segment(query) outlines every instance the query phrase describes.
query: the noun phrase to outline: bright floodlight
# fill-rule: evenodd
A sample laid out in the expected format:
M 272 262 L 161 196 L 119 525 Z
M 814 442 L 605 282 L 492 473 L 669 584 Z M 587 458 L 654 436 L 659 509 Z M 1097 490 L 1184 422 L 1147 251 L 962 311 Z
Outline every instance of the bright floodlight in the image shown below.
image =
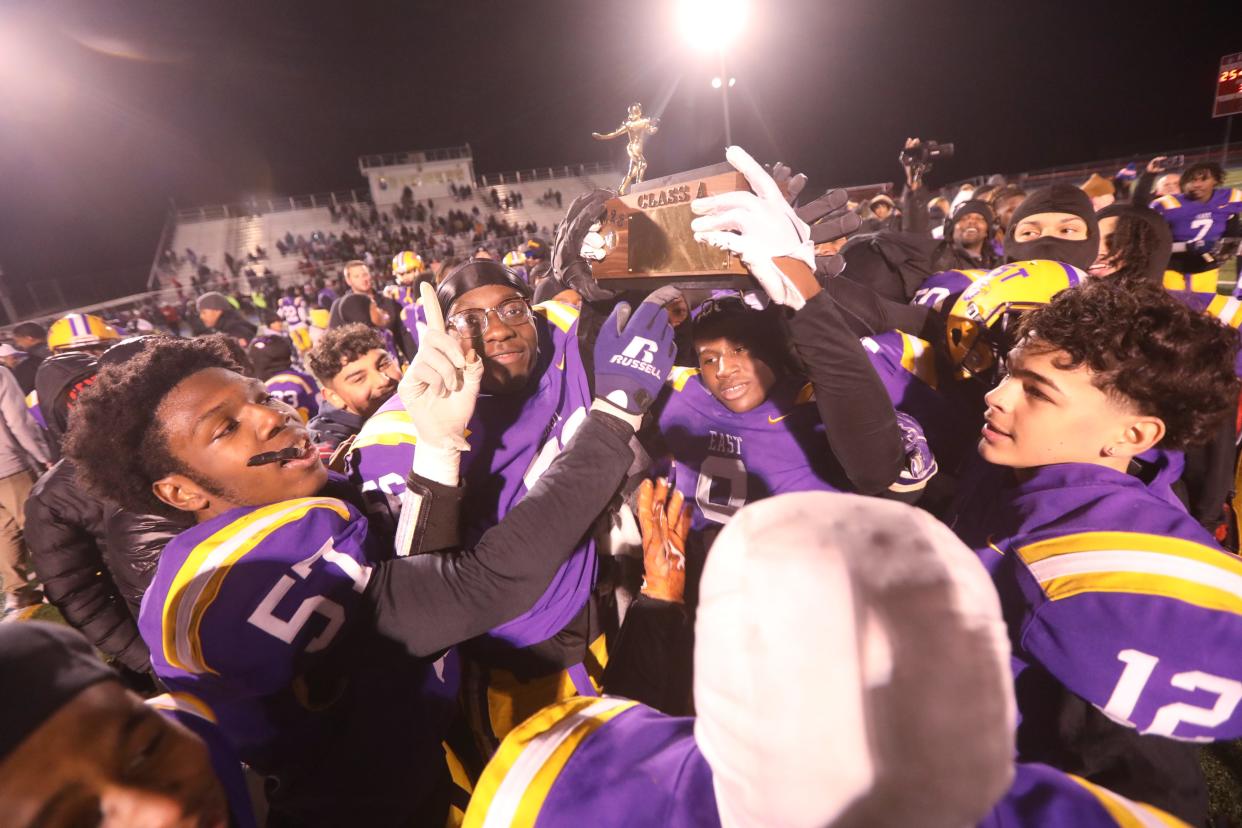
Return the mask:
M 722 87 L 722 82 L 721 78 L 717 76 L 712 78 L 711 84 L 714 89 L 718 89 Z
M 678 22 L 684 36 L 693 48 L 703 51 L 721 51 L 728 47 L 746 25 L 749 7 L 749 0 L 679 0 L 677 8 Z
M 728 85 L 731 89 L 735 84 L 736 82 L 736 78 L 732 77 L 731 76 L 728 82 Z

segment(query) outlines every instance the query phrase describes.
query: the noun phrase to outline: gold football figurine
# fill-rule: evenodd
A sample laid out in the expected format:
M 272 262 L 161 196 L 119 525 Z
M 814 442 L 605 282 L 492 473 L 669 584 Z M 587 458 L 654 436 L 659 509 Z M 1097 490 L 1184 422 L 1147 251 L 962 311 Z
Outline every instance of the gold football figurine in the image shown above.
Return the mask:
M 643 150 L 645 139 L 658 131 L 659 118 L 649 118 L 642 115 L 641 103 L 634 103 L 629 106 L 627 117 L 616 130 L 605 134 L 593 132 L 592 137 L 597 140 L 609 140 L 627 133 L 628 141 L 626 148 L 629 164 L 626 174 L 617 192 L 622 195 L 627 194 L 633 184 L 643 181 L 647 165 Z

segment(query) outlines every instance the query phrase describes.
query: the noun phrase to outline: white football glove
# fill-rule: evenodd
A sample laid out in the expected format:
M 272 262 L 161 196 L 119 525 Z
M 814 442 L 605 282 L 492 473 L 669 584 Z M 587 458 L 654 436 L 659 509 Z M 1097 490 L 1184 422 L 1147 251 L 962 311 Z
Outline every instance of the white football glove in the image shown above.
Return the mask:
M 483 371 L 483 362 L 473 350 L 463 356 L 459 340 L 447 333 L 443 315 L 430 283 L 422 282 L 420 289 L 427 320 L 426 329 L 421 333 L 418 352 L 398 385 L 398 394 L 412 421 L 418 442 L 413 467 L 415 473 L 446 485 L 458 484 L 459 452 L 469 450 L 464 434 L 477 400 Z
M 810 229 L 787 202 L 773 178 L 741 147 L 731 146 L 726 149 L 726 160 L 745 176 L 754 192 L 734 191 L 691 201 L 691 210 L 699 216 L 690 223 L 696 240 L 737 254 L 774 302 L 797 310 L 805 305 L 805 298 L 774 262 L 776 258 L 789 257 L 804 262 L 813 272 L 815 268 L 814 248 L 810 238 Z

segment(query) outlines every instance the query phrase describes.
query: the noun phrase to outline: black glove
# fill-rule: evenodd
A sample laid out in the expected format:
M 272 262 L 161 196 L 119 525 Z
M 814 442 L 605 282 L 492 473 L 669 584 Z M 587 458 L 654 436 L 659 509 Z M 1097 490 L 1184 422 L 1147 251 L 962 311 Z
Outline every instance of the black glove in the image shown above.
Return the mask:
M 551 274 L 561 284 L 576 291 L 587 301 L 602 301 L 614 298 L 615 293 L 600 287 L 591 275 L 590 263 L 581 257 L 581 250 L 584 240 L 592 225 L 601 219 L 604 203 L 617 194 L 609 189 L 594 189 L 578 197 L 570 205 L 564 219 L 558 227 L 553 243 L 551 262 Z
M 848 192 L 843 189 L 829 189 L 815 200 L 794 210 L 799 218 L 810 225 L 811 239 L 814 244 L 820 244 L 836 240 L 855 232 L 861 224 L 861 218 L 848 208 Z
M 786 201 L 793 206 L 806 185 L 808 179 L 803 173 L 793 174 L 792 168 L 780 161 L 771 166 L 765 164 L 764 167 L 786 195 Z

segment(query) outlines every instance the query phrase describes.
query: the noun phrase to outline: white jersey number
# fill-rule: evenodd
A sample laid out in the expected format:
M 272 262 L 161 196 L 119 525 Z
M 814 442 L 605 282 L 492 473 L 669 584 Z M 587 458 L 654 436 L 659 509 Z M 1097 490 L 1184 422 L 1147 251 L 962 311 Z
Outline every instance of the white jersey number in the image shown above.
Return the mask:
M 307 652 L 316 652 L 328 646 L 344 624 L 345 610 L 340 604 L 322 595 L 314 595 L 303 600 L 287 620 L 276 616 L 275 611 L 280 602 L 297 583 L 310 575 L 312 565 L 320 559 L 337 567 L 353 581 L 353 590 L 360 593 L 365 589 L 371 573 L 370 568 L 335 550 L 330 536 L 313 555 L 293 565 L 291 569 L 296 578 L 284 574 L 248 618 L 248 622 L 281 641 L 291 643 L 313 615 L 320 614 L 327 620 L 327 626 L 304 647 Z
M 1142 733 L 1199 742 L 1211 742 L 1213 738 L 1205 736 L 1186 737 L 1175 735 L 1174 731 L 1182 723 L 1212 728 L 1226 722 L 1233 714 L 1242 698 L 1242 682 L 1198 671 L 1186 671 L 1174 675 L 1170 680 L 1172 687 L 1190 692 L 1201 690 L 1216 694 L 1216 701 L 1210 708 L 1198 707 L 1181 702 L 1164 705 L 1158 710 L 1149 727 Z M 1118 653 L 1117 658 L 1126 665 L 1118 682 L 1103 712 L 1114 720 L 1133 726 L 1130 718 L 1159 661 L 1158 657 L 1132 649 L 1126 649 Z
M 725 523 L 746 503 L 748 483 L 747 474 L 740 458 L 710 455 L 703 461 L 696 484 L 696 503 L 706 518 L 719 523 Z

